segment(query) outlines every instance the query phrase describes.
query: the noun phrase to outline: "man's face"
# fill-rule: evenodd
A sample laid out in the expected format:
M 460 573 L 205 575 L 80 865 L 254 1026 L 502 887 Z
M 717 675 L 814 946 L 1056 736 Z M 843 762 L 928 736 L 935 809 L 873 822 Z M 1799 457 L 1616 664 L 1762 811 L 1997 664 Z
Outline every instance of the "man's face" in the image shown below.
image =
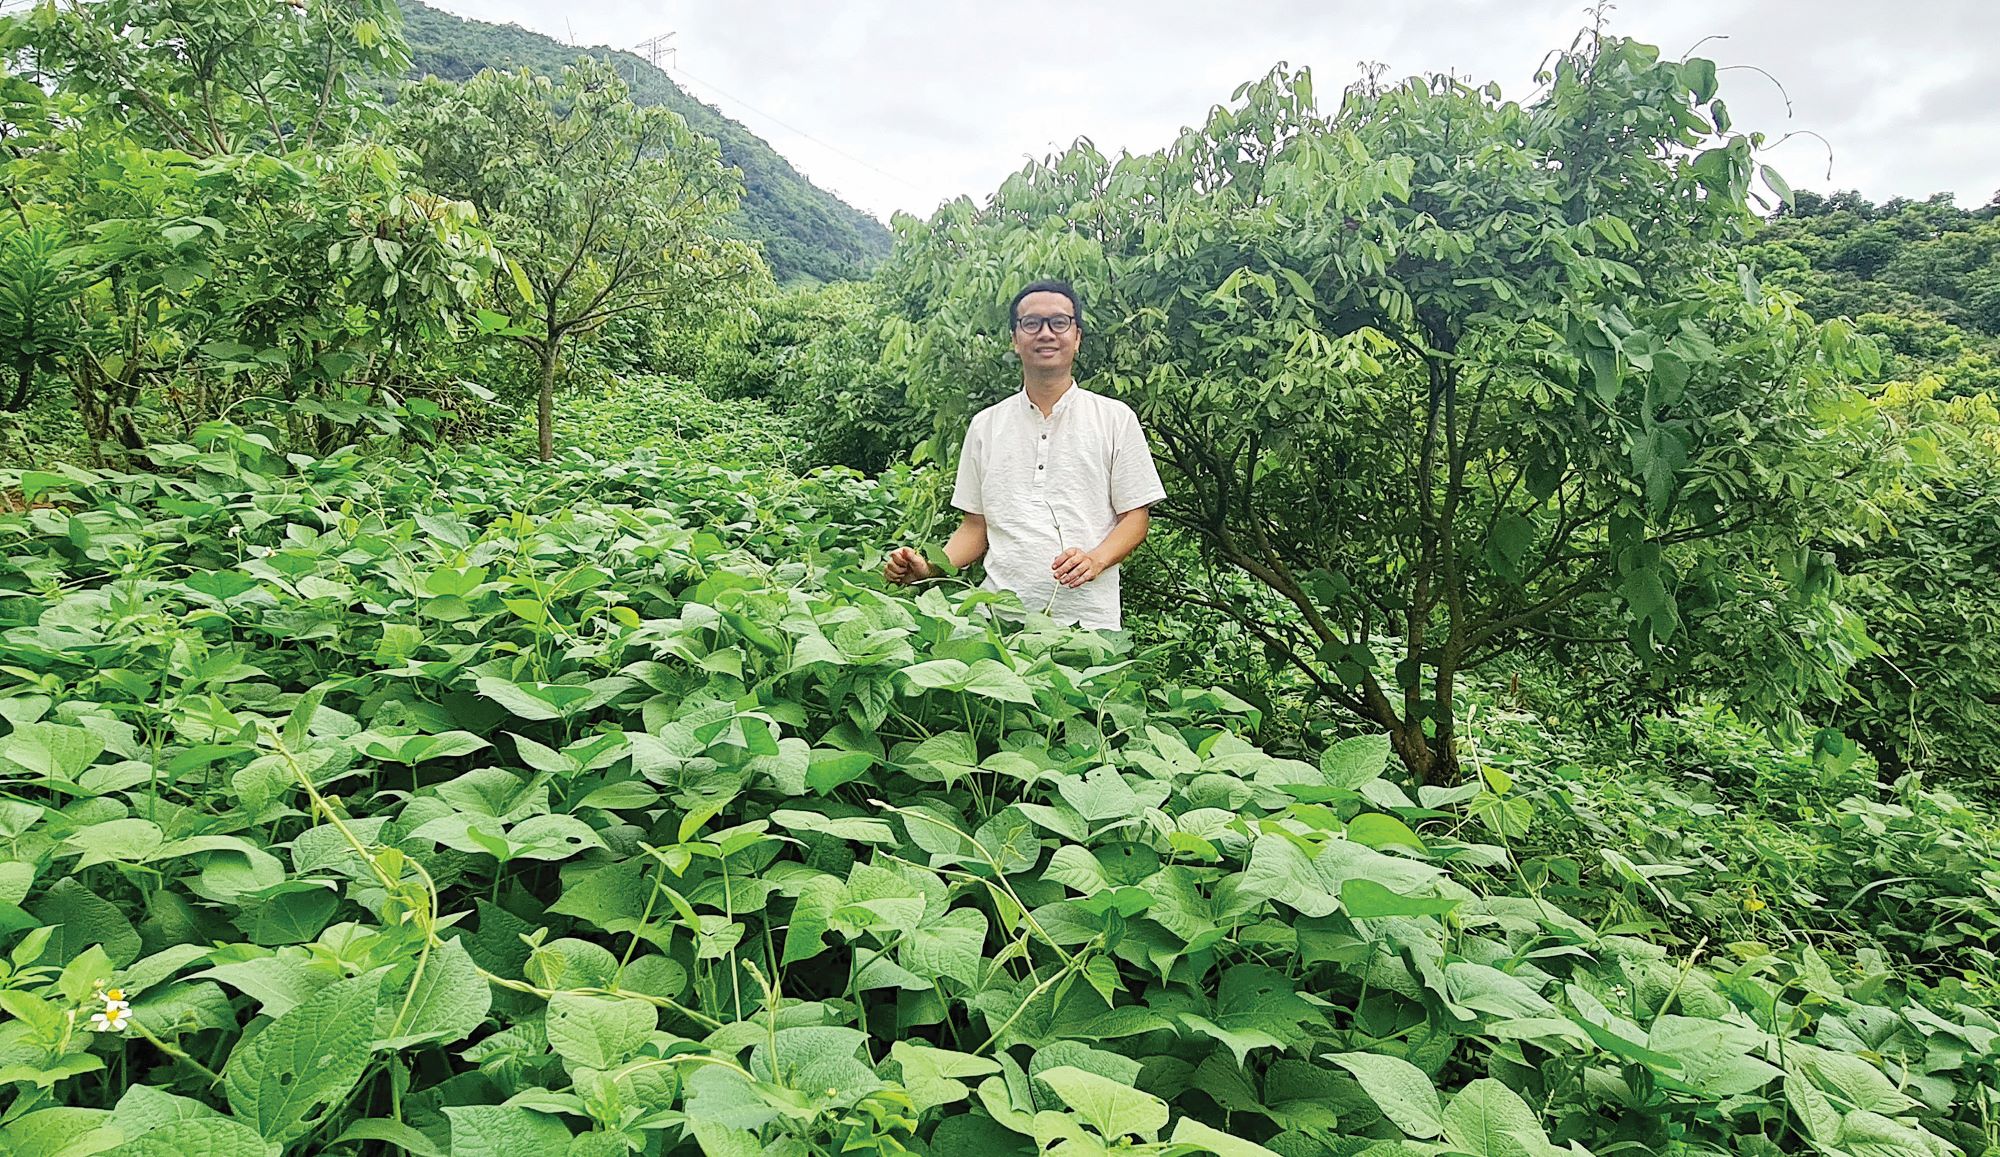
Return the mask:
M 1052 373 L 1068 373 L 1080 348 L 1081 330 L 1074 322 L 1074 309 L 1068 297 L 1056 292 L 1038 292 L 1021 299 L 1015 314 L 1017 320 L 1058 317 L 1071 319 L 1072 324 L 1066 333 L 1056 334 L 1045 324 L 1035 333 L 1017 324 L 1013 332 L 1013 346 L 1024 365 Z

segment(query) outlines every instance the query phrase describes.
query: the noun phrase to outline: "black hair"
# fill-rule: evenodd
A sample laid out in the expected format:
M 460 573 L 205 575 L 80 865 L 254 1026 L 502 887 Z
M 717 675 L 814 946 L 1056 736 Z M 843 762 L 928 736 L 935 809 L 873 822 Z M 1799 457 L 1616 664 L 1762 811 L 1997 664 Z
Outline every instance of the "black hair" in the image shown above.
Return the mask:
M 1053 279 L 1043 279 L 1031 282 L 1015 295 L 1009 306 L 1009 322 L 1010 330 L 1018 321 L 1018 309 L 1022 301 L 1029 295 L 1045 292 L 1061 294 L 1069 299 L 1079 332 L 1083 329 L 1083 309 L 1077 293 L 1071 284 L 1066 281 Z

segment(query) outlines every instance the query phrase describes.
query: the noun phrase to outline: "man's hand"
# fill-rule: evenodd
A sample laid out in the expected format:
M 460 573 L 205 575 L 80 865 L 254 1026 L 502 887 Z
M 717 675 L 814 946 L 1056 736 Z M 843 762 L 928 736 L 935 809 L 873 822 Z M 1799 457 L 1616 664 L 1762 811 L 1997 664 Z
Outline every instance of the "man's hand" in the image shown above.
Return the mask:
M 1090 553 L 1071 547 L 1057 557 L 1052 565 L 1052 573 L 1057 583 L 1070 588 L 1078 588 L 1100 576 L 1106 570 Z
M 884 578 L 893 584 L 904 585 L 932 577 L 934 571 L 921 553 L 909 547 L 897 547 L 889 553 L 884 570 Z

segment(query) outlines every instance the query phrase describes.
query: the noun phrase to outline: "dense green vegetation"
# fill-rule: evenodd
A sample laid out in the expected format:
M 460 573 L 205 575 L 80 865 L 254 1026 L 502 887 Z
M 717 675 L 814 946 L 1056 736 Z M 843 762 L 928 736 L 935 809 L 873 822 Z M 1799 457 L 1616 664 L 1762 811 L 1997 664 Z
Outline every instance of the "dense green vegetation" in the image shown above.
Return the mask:
M 472 435 L 499 415 L 484 404 L 534 402 L 548 456 L 555 394 L 637 366 L 671 366 L 702 346 L 727 302 L 770 282 L 770 271 L 727 222 L 743 188 L 713 142 L 668 108 L 638 106 L 609 66 L 583 59 L 552 74 L 484 72 L 460 84 L 434 79 L 404 89 L 392 117 L 377 95 L 409 66 L 393 3 L 365 0 L 298 11 L 277 0 L 194 6 L 170 0 L 121 0 L 80 7 L 41 6 L 0 23 L 0 40 L 22 71 L 5 75 L 8 213 L 0 218 L 0 332 L 8 335 L 11 379 L 0 406 L 26 420 L 8 424 L 5 457 L 37 461 L 52 450 L 98 461 L 143 453 L 153 440 L 183 438 L 212 417 L 268 423 L 285 447 L 321 452 L 418 423 Z
M 1712 781 L 1673 789 L 1565 770 L 1564 756 L 1605 762 L 1480 697 L 1468 729 L 1477 775 L 1414 797 L 1387 777 L 1387 742 L 1353 738 L 1306 762 L 1253 747 L 1257 712 L 1230 693 L 1162 683 L 1121 642 L 1048 625 L 1002 631 L 965 589 L 899 598 L 867 578 L 868 557 L 909 506 L 911 481 L 719 464 L 793 433 L 747 410 L 635 383 L 603 423 L 566 424 L 564 459 L 525 470 L 506 449 L 445 452 L 421 464 L 355 454 L 287 461 L 228 426 L 155 451 L 155 473 L 59 471 L 19 479 L 38 509 L 8 517 L 6 809 L 15 943 L 1 1029 L 19 1153 L 399 1146 L 413 1152 L 660 1151 L 685 1133 L 705 1152 L 844 1150 L 1024 1153 L 1039 1140 L 1087 1151 L 1172 1137 L 1182 1151 L 1316 1153 L 1372 1143 L 1483 1154 L 1818 1143 L 1833 1151 L 1934 1153 L 1986 1144 L 1995 1029 L 1983 1004 L 1991 827 L 1942 796 L 1893 794 L 1717 719 L 1656 726 L 1640 761 L 1665 748 Z M 1947 938 L 1912 904 L 1926 894 L 1967 903 Z M 1842 878 L 1877 883 L 1829 921 L 1814 909 Z M 634 448 L 641 414 L 710 415 Z M 123 1032 L 85 1024 L 116 998 L 131 1004 Z M 1792 842 L 1750 854 L 1734 837 Z
M 1159 155 L 1114 164 L 1085 145 L 1017 176 L 982 210 L 962 202 L 915 226 L 882 276 L 922 304 L 915 388 L 957 423 L 996 392 L 1000 371 L 975 372 L 1005 286 L 1050 265 L 1089 287 L 1099 378 L 1136 407 L 1162 452 L 1176 499 L 1161 509 L 1213 565 L 1248 577 L 1270 598 L 1209 598 L 1332 703 L 1383 728 L 1419 782 L 1455 775 L 1454 692 L 1461 674 L 1552 638 L 1619 636 L 1638 663 L 1671 667 L 1711 614 L 1739 622 L 1735 598 L 1701 599 L 1715 583 L 1774 568 L 1773 555 L 1796 550 L 1801 527 L 1841 498 L 1844 460 L 1823 453 L 1826 409 L 1843 402 L 1842 380 L 1867 372 L 1845 326 L 1816 327 L 1734 276 L 1727 248 L 1752 220 L 1743 194 L 1755 172 L 1750 140 L 1730 133 L 1710 75 L 1631 42 L 1564 60 L 1534 108 L 1496 101 L 1491 90 L 1424 80 L 1348 95 L 1336 112 L 1319 113 L 1308 78 L 1275 73 Z M 1769 671 L 1774 700 L 1793 701 L 1825 652 L 1809 652 L 1805 669 Z M 1757 597 L 1810 597 L 1801 582 Z
M 665 107 L 681 115 L 694 130 L 717 141 L 724 161 L 743 174 L 742 235 L 759 245 L 774 274 L 782 282 L 804 279 L 832 281 L 866 275 L 888 252 L 891 237 L 881 223 L 813 185 L 761 139 L 711 106 L 691 97 L 657 67 L 631 53 L 598 46 L 586 51 L 612 64 L 631 86 L 633 98 L 640 105 Z M 412 0 L 402 6 L 415 76 L 431 74 L 453 81 L 465 80 L 484 68 L 514 69 L 525 67 L 550 75 L 575 60 L 579 51 L 546 36 L 517 27 L 464 19 Z
M 814 431 L 810 449 L 816 462 L 843 465 L 873 473 L 906 456 L 911 445 L 930 434 L 930 424 L 906 393 L 908 366 L 890 343 L 907 329 L 890 313 L 880 289 L 871 283 L 848 283 L 783 292 L 736 313 L 714 331 L 697 377 L 704 392 L 719 398 L 755 398 L 800 421 L 801 428 Z
M 165 430 L 187 430 L 220 412 L 277 424 L 292 445 L 324 449 L 352 436 L 362 408 L 392 394 L 437 408 L 456 394 L 435 351 L 470 304 L 472 286 L 495 255 L 464 204 L 438 199 L 409 181 L 398 154 L 382 137 L 369 78 L 399 71 L 407 59 L 393 33 L 394 7 L 376 3 L 325 5 L 297 17 L 277 16 L 263 0 L 197 6 L 121 0 L 69 9 L 44 5 L 0 23 L 0 44 L 17 70 L 4 75 L 7 212 L 0 220 L 4 329 L 13 340 L 11 413 L 51 407 L 69 418 L 65 442 L 93 458 L 138 452 Z
M 104 0 L 7 19 L 0 301 L 12 424 L 0 471 L 0 1151 L 12 1157 L 413 1153 L 419 1157 L 985 1155 L 1954 1157 L 2000 1151 L 2000 825 L 1989 783 L 2000 726 L 2000 429 L 1982 301 L 1996 258 L 1991 211 L 1800 197 L 1768 222 L 1750 213 L 1759 139 L 1729 126 L 1712 65 L 1589 34 L 1557 56 L 1533 105 L 1444 77 L 1353 89 L 1323 109 L 1305 73 L 1273 72 L 1160 153 L 1111 161 L 1083 146 L 1025 169 L 990 200 L 897 221 L 898 247 L 872 281 L 783 290 L 731 226 L 730 146 L 593 61 L 397 84 L 409 65 L 394 9 L 376 0 Z M 1132 570 L 1129 636 L 1002 616 L 966 576 L 887 588 L 884 548 L 933 540 L 964 415 L 1019 380 L 1002 353 L 1005 291 L 1028 274 L 1070 273 L 1085 290 L 1085 373 L 1145 414 L 1175 495 Z
M 1886 319 L 1899 317 L 1907 323 L 1941 321 L 1966 335 L 1972 350 L 1991 353 L 2000 333 L 2000 192 L 1984 209 L 1960 210 L 1948 193 L 1920 201 L 1898 200 L 1876 205 L 1852 193 L 1826 197 L 1803 191 L 1762 232 L 1754 254 L 1779 282 L 1799 291 L 1804 305 L 1818 316 L 1881 317 L 1884 335 L 1902 336 Z M 1899 354 L 1937 356 L 1952 333 L 1932 331 L 1928 349 L 1903 338 L 1889 343 Z
M 1942 768 L 1961 776 L 1985 779 L 2000 732 L 2000 527 L 2000 426 L 1994 404 L 2000 378 L 2000 203 L 1975 211 L 1958 210 L 1947 196 L 1874 205 L 1850 193 L 1827 198 L 1805 193 L 1759 232 L 1743 254 L 1817 317 L 1850 316 L 1858 330 L 1872 338 L 1884 361 L 1874 401 L 1886 422 L 1921 435 L 1909 445 L 1923 460 L 1918 474 L 1874 487 L 1858 517 L 1832 520 L 1819 537 L 1848 579 L 1843 597 L 1865 623 L 1875 646 L 1844 681 L 1854 693 L 1823 697 L 1817 713 L 1866 744 L 1890 766 Z M 1843 530 L 1879 518 L 1881 530 L 1860 540 Z

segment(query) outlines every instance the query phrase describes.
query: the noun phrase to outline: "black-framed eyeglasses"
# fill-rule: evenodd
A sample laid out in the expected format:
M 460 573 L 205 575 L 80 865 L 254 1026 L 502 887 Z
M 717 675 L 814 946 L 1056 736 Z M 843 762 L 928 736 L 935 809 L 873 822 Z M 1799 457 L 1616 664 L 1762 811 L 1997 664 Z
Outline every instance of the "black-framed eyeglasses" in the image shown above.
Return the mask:
M 1054 315 L 1049 317 L 1023 316 L 1016 319 L 1013 324 L 1015 329 L 1033 335 L 1040 333 L 1045 326 L 1051 334 L 1061 335 L 1068 332 L 1075 326 L 1077 319 L 1071 315 Z

